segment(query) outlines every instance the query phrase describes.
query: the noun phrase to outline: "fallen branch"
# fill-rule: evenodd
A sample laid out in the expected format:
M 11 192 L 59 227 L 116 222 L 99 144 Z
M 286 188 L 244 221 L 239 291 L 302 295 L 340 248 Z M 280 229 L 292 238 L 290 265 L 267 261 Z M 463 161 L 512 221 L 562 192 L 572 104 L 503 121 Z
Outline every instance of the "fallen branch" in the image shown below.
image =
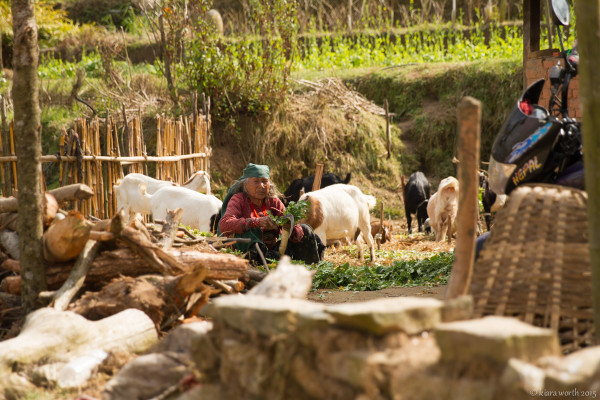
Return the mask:
M 80 254 L 68 278 L 60 289 L 54 294 L 52 303 L 50 305 L 56 309 L 62 311 L 66 310 L 71 300 L 83 285 L 85 278 L 93 260 L 98 253 L 101 245 L 101 243 L 93 240 L 88 240 L 83 250 Z

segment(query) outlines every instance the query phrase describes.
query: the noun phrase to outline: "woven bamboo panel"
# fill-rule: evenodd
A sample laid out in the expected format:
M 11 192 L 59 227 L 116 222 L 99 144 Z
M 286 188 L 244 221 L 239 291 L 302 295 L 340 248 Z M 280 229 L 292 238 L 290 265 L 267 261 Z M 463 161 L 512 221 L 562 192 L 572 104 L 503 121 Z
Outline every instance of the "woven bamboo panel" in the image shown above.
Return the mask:
M 586 210 L 587 196 L 585 192 L 567 187 L 552 185 L 526 185 L 513 191 L 504 207 L 497 213 L 494 226 L 474 267 L 470 289 L 475 303 L 475 316 L 498 315 L 515 317 L 537 326 L 550 328 L 558 332 L 563 352 L 567 353 L 592 344 L 594 335 L 593 328 L 592 290 Z

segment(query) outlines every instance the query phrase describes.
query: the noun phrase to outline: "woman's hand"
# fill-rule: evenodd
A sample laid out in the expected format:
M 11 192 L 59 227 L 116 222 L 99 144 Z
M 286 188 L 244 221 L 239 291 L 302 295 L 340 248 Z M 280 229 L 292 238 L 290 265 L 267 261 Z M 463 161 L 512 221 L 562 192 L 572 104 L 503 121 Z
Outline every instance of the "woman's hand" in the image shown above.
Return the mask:
M 277 224 L 270 216 L 259 217 L 259 227 L 260 227 L 266 230 L 273 230 L 278 229 L 278 225 Z

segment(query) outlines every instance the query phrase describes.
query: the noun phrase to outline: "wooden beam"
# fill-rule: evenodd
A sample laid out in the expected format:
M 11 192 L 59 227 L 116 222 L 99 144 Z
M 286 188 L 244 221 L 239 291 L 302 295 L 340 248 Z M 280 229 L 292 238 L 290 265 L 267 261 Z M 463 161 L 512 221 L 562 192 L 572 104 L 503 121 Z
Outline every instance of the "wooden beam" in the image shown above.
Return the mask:
M 527 70 L 527 63 L 532 53 L 540 50 L 541 0 L 524 0 L 523 17 L 523 88 L 527 88 L 527 80 L 525 71 Z

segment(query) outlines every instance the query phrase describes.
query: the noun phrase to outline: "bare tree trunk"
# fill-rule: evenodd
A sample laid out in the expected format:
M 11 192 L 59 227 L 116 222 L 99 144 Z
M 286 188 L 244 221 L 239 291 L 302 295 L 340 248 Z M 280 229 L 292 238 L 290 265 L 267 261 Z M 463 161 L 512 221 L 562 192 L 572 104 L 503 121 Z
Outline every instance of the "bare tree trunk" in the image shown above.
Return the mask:
M 37 28 L 34 11 L 34 0 L 13 0 L 11 6 L 13 21 L 14 43 L 13 66 L 14 70 L 13 89 L 15 143 L 17 159 L 19 214 L 20 255 L 22 283 L 22 300 L 25 314 L 43 306 L 37 295 L 46 289 L 45 266 L 42 249 L 43 222 L 42 217 L 41 164 L 41 134 L 37 71 L 39 54 Z
M 174 104 L 178 105 L 177 91 L 175 86 L 173 80 L 171 73 L 171 62 L 172 60 L 169 51 L 167 47 L 166 36 L 162 14 L 159 18 L 160 37 L 161 43 L 161 47 L 162 59 L 164 67 L 165 76 L 169 90 L 171 98 Z
M 588 216 L 590 255 L 590 260 L 592 276 L 595 334 L 596 344 L 600 343 L 600 161 L 597 156 L 600 149 L 600 139 L 597 134 L 600 129 L 600 82 L 597 72 L 600 67 L 600 49 L 597 44 L 598 36 L 600 29 L 600 0 L 575 1 L 575 7 L 577 22 L 578 47 L 582 60 L 579 66 L 580 80 L 580 89 L 583 113 L 582 123 L 585 148 L 585 183 L 588 196 Z

